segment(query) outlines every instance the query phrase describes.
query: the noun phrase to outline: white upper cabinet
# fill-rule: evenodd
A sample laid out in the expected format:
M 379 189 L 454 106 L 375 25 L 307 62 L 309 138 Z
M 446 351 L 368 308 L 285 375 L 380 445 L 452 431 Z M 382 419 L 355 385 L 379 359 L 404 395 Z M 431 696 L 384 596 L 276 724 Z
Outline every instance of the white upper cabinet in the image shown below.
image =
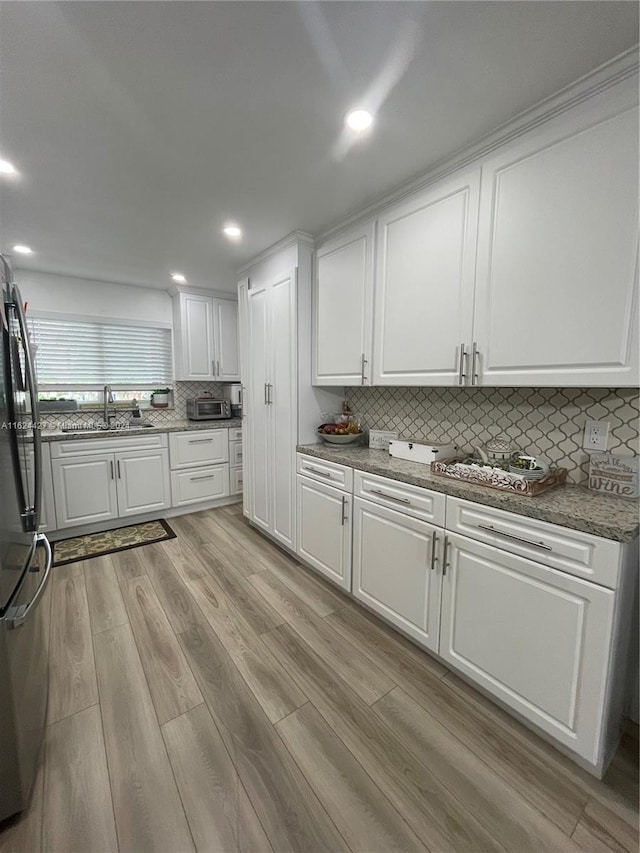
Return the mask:
M 474 336 L 478 348 L 475 383 L 487 385 L 616 386 L 638 384 L 637 309 L 638 109 L 632 108 L 598 121 L 588 115 L 563 116 L 503 148 L 483 165 Z
M 236 300 L 213 298 L 213 307 L 214 352 L 215 360 L 215 380 L 224 382 L 231 381 L 236 382 L 240 381 L 240 369 L 238 331 L 238 304 Z
M 375 320 L 372 385 L 455 385 L 461 381 L 461 345 L 471 337 L 480 169 L 474 169 L 455 174 L 383 213 L 378 220 L 378 232 L 375 295 Z
M 373 266 L 370 262 L 374 225 L 345 231 L 317 251 L 314 309 L 314 385 L 462 385 L 620 387 L 638 385 L 638 114 L 637 77 L 631 75 L 606 88 L 553 105 L 546 116 L 539 113 L 510 131 L 509 140 L 460 170 L 383 210 L 376 221 Z M 367 336 L 373 302 L 372 364 L 361 364 L 371 350 Z M 368 295 L 373 267 L 373 300 Z
M 350 230 L 321 246 L 316 252 L 313 288 L 313 360 L 313 385 L 349 385 L 370 384 L 373 296 L 373 271 L 375 222 L 371 222 Z
M 174 298 L 175 378 L 179 380 L 238 381 L 240 377 L 238 347 L 238 321 L 237 302 L 232 298 L 228 299 L 209 296 L 199 293 L 179 292 Z
M 176 368 L 176 379 L 191 380 L 212 380 L 214 372 L 213 356 L 212 299 L 210 297 L 181 293 L 174 299 L 174 320 Z

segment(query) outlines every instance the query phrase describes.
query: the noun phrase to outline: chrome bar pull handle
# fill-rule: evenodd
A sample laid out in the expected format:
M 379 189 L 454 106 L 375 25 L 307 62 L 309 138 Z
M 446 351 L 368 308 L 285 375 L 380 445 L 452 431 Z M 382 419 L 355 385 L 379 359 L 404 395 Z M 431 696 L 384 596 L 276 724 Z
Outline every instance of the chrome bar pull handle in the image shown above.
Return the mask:
M 111 478 L 113 481 L 114 477 L 114 465 L 113 461 L 110 461 L 110 468 Z
M 460 343 L 459 363 L 459 367 L 458 384 L 461 386 L 465 384 L 466 375 L 465 371 L 465 367 L 467 355 L 464 342 Z
M 264 404 L 268 406 L 268 387 L 267 383 L 264 383 Z
M 342 496 L 341 520 L 342 527 L 344 526 L 346 521 L 348 520 L 346 512 L 347 507 L 348 503 L 346 496 Z
M 531 546 L 549 551 L 553 551 L 552 547 L 541 541 L 535 541 L 520 537 L 498 529 L 492 526 L 479 524 L 479 528 L 505 537 L 512 540 L 526 544 Z
M 448 558 L 448 551 L 450 543 L 448 538 L 446 535 L 444 538 L 443 565 L 443 570 L 442 574 L 445 578 L 447 571 L 447 569 L 450 565 Z
M 411 501 L 409 499 L 396 497 L 376 489 L 371 489 L 371 493 L 378 495 L 386 499 L 405 504 L 411 505 Z
M 365 375 L 365 367 L 368 363 L 368 360 L 366 358 L 366 354 L 362 352 L 361 359 L 361 385 L 366 385 L 367 378 Z
M 478 380 L 477 361 L 480 354 L 478 346 L 475 340 L 472 345 L 472 380 L 471 385 L 477 385 L 479 384 Z
M 435 565 L 438 561 L 438 557 L 436 555 L 438 540 L 437 532 L 434 530 L 432 534 L 432 544 L 431 565 L 430 567 L 432 571 L 435 570 Z
M 116 464 L 117 466 L 117 475 L 120 480 L 121 477 L 120 460 L 117 460 Z

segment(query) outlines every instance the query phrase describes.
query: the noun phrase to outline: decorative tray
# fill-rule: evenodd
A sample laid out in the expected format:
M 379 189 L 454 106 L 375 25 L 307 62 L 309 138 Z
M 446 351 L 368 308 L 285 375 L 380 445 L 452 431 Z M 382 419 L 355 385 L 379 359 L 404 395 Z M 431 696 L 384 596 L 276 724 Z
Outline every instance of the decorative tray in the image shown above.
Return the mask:
M 565 468 L 552 469 L 543 478 L 536 480 L 528 480 L 517 474 L 513 474 L 499 468 L 474 464 L 464 464 L 453 458 L 431 462 L 431 472 L 436 475 L 464 482 L 528 496 L 535 496 L 564 484 L 567 478 L 568 472 Z

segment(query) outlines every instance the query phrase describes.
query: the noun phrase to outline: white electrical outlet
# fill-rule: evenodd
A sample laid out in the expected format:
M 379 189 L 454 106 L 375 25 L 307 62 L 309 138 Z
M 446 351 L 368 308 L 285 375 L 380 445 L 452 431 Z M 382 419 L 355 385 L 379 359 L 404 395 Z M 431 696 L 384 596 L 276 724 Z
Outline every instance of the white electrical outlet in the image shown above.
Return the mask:
M 369 447 L 372 449 L 381 449 L 388 450 L 390 441 L 399 438 L 396 432 L 376 430 L 369 430 Z
M 585 424 L 583 444 L 583 448 L 589 451 L 600 452 L 606 451 L 608 446 L 608 435 L 610 423 L 607 421 L 601 421 L 587 420 Z

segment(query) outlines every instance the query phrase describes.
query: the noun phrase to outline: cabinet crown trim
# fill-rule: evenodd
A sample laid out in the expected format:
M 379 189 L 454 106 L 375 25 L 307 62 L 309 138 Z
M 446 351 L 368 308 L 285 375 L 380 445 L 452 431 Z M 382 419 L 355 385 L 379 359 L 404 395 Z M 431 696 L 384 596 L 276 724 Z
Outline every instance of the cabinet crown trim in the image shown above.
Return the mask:
M 280 240 L 268 247 L 237 270 L 237 275 L 241 277 L 245 276 L 254 267 L 263 261 L 296 243 L 305 244 L 313 248 L 314 246 L 314 237 L 310 233 L 299 231 L 293 231 Z

